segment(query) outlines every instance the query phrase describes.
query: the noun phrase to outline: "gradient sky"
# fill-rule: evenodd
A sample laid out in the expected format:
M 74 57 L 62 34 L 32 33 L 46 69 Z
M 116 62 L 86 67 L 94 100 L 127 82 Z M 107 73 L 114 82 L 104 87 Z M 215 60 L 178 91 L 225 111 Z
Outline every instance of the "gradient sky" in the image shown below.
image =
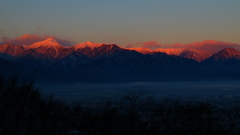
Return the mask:
M 185 43 L 183 44 L 206 40 L 212 40 L 228 42 L 240 44 L 240 0 L 150 0 L 64 0 L 0 0 L 0 34 L 1 40 L 8 39 L 13 39 L 24 34 L 36 34 L 41 36 L 48 35 L 55 36 L 63 40 L 69 40 L 74 44 L 87 41 L 102 43 L 115 43 L 121 46 L 125 46 L 129 44 L 134 44 L 137 42 L 155 41 L 162 44 Z

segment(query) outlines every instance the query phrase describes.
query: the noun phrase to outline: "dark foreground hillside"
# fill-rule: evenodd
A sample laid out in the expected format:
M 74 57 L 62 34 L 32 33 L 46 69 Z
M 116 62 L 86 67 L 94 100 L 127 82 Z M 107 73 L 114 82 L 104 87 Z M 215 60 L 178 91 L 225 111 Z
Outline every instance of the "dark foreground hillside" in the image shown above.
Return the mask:
M 25 135 L 32 134 L 41 135 L 45 134 L 52 135 L 68 135 L 116 135 L 157 135 L 161 134 L 166 135 L 191 135 L 195 134 L 200 135 L 240 135 L 240 107 L 235 107 L 221 108 L 215 105 L 204 102 L 184 102 L 179 100 L 167 99 L 162 99 L 158 101 L 151 97 L 143 95 L 143 92 L 130 91 L 118 101 L 114 103 L 110 101 L 95 106 L 75 105 L 68 106 L 63 102 L 56 100 L 51 96 L 47 97 L 43 95 L 35 88 L 31 82 L 20 82 L 17 78 L 9 79 L 0 78 L 0 135 L 6 135 L 10 134 L 19 135 Z

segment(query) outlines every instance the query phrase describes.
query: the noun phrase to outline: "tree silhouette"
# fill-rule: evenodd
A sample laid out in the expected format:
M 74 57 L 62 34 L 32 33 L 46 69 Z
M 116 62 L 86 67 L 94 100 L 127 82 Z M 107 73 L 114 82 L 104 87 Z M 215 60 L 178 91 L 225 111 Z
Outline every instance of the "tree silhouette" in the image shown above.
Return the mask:
M 34 88 L 32 82 L 26 83 L 28 82 L 21 82 L 15 77 L 7 80 L 2 78 L 0 80 L 0 134 L 40 134 L 68 134 L 68 129 L 69 124 L 68 119 L 68 107 L 63 103 L 59 101 L 53 100 L 51 97 L 43 99 L 38 89 Z
M 84 106 L 79 104 L 71 107 L 67 106 L 64 102 L 54 99 L 53 96 L 42 96 L 38 89 L 34 87 L 33 82 L 21 82 L 16 77 L 9 79 L 0 78 L 0 135 L 11 134 L 17 135 L 28 134 L 44 135 L 42 134 L 57 135 L 68 135 L 123 135 L 157 135 L 161 134 L 166 135 L 193 135 L 212 135 L 216 134 L 221 135 L 240 135 L 240 107 L 227 107 L 223 108 L 206 102 L 181 101 L 180 99 L 165 99 L 155 100 L 153 97 L 144 95 L 143 91 L 129 91 L 121 100 L 114 102 L 108 101 L 103 104 L 100 104 L 96 106 Z

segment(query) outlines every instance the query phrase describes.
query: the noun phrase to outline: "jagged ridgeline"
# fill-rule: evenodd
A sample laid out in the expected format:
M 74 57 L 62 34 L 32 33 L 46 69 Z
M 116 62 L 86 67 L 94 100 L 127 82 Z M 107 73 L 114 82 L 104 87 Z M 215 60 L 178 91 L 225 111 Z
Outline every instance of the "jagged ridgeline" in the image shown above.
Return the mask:
M 75 81 L 142 81 L 187 80 L 205 80 L 207 79 L 214 80 L 218 79 L 225 80 L 239 79 L 240 71 L 240 52 L 232 48 L 227 48 L 217 52 L 192 49 L 185 49 L 181 48 L 177 49 L 160 49 L 152 50 L 144 48 L 123 48 L 114 44 L 108 44 L 87 42 L 81 43 L 71 47 L 63 47 L 58 42 L 51 38 L 29 45 L 16 45 L 8 44 L 0 45 L 0 73 L 7 76 L 11 75 L 15 75 L 32 78 L 36 80 L 60 80 L 64 81 L 68 80 Z

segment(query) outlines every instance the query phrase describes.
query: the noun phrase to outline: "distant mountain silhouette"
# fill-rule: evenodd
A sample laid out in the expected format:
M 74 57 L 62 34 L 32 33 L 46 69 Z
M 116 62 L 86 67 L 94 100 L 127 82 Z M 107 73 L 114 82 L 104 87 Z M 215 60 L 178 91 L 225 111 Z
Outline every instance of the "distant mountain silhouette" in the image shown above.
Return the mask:
M 212 56 L 201 63 L 202 67 L 204 67 L 204 71 L 209 73 L 209 75 L 216 76 L 216 77 L 229 78 L 240 79 L 239 74 L 240 76 L 240 52 L 233 48 L 225 48 Z
M 133 50 L 137 51 L 143 54 L 151 54 L 159 52 L 165 53 L 169 55 L 174 55 L 186 58 L 192 59 L 199 62 L 203 61 L 209 57 L 212 56 L 212 52 L 211 51 L 201 50 L 192 49 L 180 48 L 163 48 L 152 50 L 145 48 L 128 48 L 126 49 Z
M 16 46 L 11 44 L 5 44 L 0 46 L 0 61 L 1 65 L 0 70 L 0 74 L 6 74 L 15 73 L 23 76 L 27 74 L 36 78 L 52 80 L 64 80 L 87 81 L 155 81 L 178 80 L 227 79 L 239 79 L 238 75 L 240 75 L 240 52 L 232 48 L 226 48 L 213 55 L 202 50 L 190 49 L 158 49 L 153 51 L 149 49 L 139 48 L 123 48 L 113 44 L 101 44 L 89 42 L 81 43 L 71 47 L 61 47 L 54 39 L 50 38 L 45 40 L 28 46 L 24 45 L 20 45 Z
M 226 48 L 222 50 L 217 53 L 208 59 L 208 61 L 222 61 L 232 59 L 239 59 L 240 53 L 240 52 L 233 48 Z

